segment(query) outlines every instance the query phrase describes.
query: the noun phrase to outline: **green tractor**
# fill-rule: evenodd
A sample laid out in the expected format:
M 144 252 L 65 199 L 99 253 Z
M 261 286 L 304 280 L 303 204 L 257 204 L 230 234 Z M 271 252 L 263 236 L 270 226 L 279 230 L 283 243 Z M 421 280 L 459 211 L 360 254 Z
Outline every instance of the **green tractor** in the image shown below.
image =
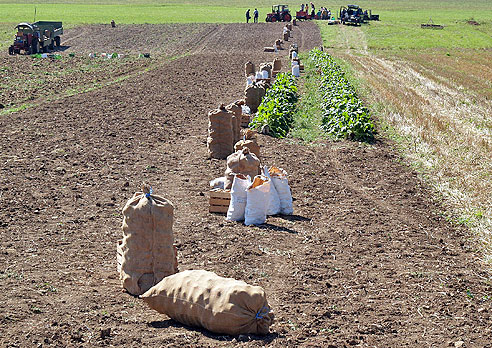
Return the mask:
M 267 14 L 266 21 L 267 22 L 290 22 L 292 18 L 288 5 L 283 5 L 279 4 L 281 5 L 276 5 L 272 6 L 272 12 Z
M 17 32 L 15 37 L 14 44 L 9 47 L 9 55 L 19 54 L 23 51 L 28 54 L 35 54 L 39 52 L 48 52 L 48 50 L 53 50 L 55 46 L 60 46 L 61 42 L 60 37 L 63 33 L 63 29 L 62 22 L 44 21 L 40 21 L 33 23 L 21 23 L 16 26 Z

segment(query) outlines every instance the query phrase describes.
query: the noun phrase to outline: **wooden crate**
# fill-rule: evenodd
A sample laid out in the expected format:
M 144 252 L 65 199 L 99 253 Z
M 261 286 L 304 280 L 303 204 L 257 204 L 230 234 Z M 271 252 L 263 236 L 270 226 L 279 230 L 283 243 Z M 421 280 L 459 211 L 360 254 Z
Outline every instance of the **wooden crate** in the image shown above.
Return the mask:
M 231 196 L 230 191 L 223 190 L 217 189 L 213 189 L 215 190 L 210 190 L 209 195 L 210 193 L 209 202 L 209 213 L 227 213 L 228 208 L 230 203 Z
M 243 114 L 241 116 L 241 127 L 244 128 L 248 128 L 249 126 L 249 124 L 251 120 L 249 115 Z

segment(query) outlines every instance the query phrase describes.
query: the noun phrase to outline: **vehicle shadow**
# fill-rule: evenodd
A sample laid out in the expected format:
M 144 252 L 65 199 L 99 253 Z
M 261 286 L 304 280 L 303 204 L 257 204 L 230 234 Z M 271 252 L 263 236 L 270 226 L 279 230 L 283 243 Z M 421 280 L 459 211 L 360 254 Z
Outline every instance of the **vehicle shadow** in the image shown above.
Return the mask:
M 171 327 L 176 328 L 183 328 L 187 330 L 194 331 L 200 333 L 209 338 L 220 341 L 231 341 L 235 340 L 243 342 L 254 341 L 262 341 L 267 344 L 271 343 L 275 339 L 281 336 L 277 333 L 273 332 L 263 336 L 248 334 L 236 336 L 227 335 L 215 334 L 203 328 L 191 327 L 180 323 L 172 319 L 168 319 L 161 321 L 154 321 L 147 323 L 147 326 L 151 327 L 155 329 L 166 329 Z
M 70 48 L 72 46 L 68 46 L 63 45 L 56 47 L 55 48 L 55 49 L 51 51 L 53 52 L 63 52 Z

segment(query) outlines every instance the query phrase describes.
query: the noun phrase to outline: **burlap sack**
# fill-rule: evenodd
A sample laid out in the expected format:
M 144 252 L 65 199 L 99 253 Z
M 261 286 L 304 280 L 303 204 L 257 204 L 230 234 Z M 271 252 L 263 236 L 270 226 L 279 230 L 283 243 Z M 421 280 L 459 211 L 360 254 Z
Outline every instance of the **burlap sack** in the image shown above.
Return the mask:
M 208 114 L 209 122 L 207 144 L 209 158 L 224 159 L 233 152 L 234 138 L 233 125 L 232 120 L 234 113 L 227 111 L 224 105 L 221 105 L 218 109 L 210 111 Z
M 242 140 L 254 140 L 256 143 L 257 139 L 257 132 L 249 128 L 244 128 L 246 129 L 241 129 L 240 134 Z
M 235 144 L 234 149 L 236 152 L 246 147 L 249 148 L 250 152 L 254 154 L 255 154 L 258 159 L 260 158 L 260 147 L 256 142 L 256 140 L 240 140 Z
M 257 84 L 255 83 L 247 86 L 245 90 L 245 104 L 249 107 L 252 114 L 256 113 L 261 102 L 261 100 L 264 95 L 264 88 L 259 85 L 261 84 Z
M 226 110 L 232 113 L 233 114 L 232 119 L 233 141 L 235 144 L 239 139 L 240 141 L 241 120 L 242 110 L 242 105 L 244 105 L 244 100 L 238 100 L 226 106 Z
M 281 60 L 279 58 L 275 58 L 272 63 L 273 67 L 273 71 L 280 71 L 282 66 Z
M 261 287 L 248 285 L 244 282 L 229 278 L 220 277 L 214 273 L 202 270 L 187 270 L 164 279 L 140 297 L 153 309 L 183 324 L 196 327 L 203 327 L 212 332 L 231 335 L 250 334 L 267 334 L 274 318 L 267 301 L 265 292 Z
M 144 186 L 143 192 L 136 192 L 123 209 L 124 220 L 122 226 L 124 238 L 118 242 L 117 253 L 118 269 L 123 288 L 133 295 L 140 295 L 165 277 L 177 272 L 176 250 L 173 246 L 173 214 L 174 208 L 171 202 L 159 196 L 151 194 L 148 186 Z
M 232 186 L 233 181 L 236 174 L 242 174 L 246 176 L 253 178 L 260 173 L 260 162 L 257 156 L 250 152 L 249 148 L 246 147 L 234 153 L 227 157 L 227 168 L 225 172 L 225 178 L 226 178 L 224 186 L 225 190 L 230 190 Z
M 255 67 L 253 63 L 249 61 L 246 63 L 245 64 L 245 76 L 247 77 L 255 74 Z

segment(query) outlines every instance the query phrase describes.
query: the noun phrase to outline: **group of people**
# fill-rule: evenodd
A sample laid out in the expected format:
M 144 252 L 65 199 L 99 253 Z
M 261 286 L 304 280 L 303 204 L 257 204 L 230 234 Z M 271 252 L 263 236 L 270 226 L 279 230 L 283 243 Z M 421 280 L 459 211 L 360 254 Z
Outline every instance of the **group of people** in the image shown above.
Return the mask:
M 259 13 L 256 7 L 253 13 L 254 23 L 258 23 L 258 19 Z M 250 18 L 251 20 L 250 10 L 249 8 L 246 12 L 246 22 L 249 23 Z
M 301 4 L 301 8 L 300 11 L 303 12 L 309 13 L 309 5 L 307 4 Z M 313 2 L 310 2 L 311 8 L 311 17 L 314 17 L 315 15 L 315 6 Z
M 323 20 L 327 19 L 331 19 L 331 14 L 332 16 L 331 10 L 330 10 L 325 7 L 321 7 L 318 11 L 317 14 L 317 18 L 319 19 L 323 19 Z

